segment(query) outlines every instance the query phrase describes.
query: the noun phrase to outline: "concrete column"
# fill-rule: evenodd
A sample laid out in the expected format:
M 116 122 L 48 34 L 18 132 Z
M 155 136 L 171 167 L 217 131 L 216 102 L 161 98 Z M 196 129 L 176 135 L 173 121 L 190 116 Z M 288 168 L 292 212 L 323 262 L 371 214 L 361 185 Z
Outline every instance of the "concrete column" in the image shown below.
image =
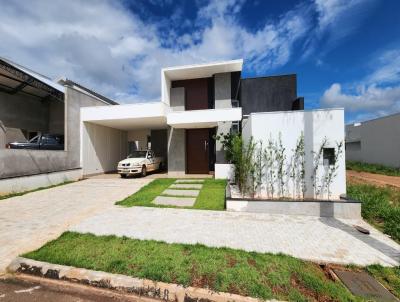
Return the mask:
M 215 108 L 217 109 L 228 108 L 232 108 L 231 97 L 231 73 L 221 73 L 219 74 L 215 74 Z M 223 151 L 221 142 L 217 141 L 216 144 L 216 164 L 222 164 L 226 163 L 224 151 Z M 223 135 L 229 133 L 231 128 L 232 122 L 219 122 L 217 128 L 217 135 Z
M 173 175 L 184 175 L 186 171 L 186 150 L 185 133 L 185 129 L 178 129 L 169 127 L 168 132 L 168 174 Z
M 6 144 L 6 129 L 2 122 L 0 120 L 0 149 L 4 149 Z

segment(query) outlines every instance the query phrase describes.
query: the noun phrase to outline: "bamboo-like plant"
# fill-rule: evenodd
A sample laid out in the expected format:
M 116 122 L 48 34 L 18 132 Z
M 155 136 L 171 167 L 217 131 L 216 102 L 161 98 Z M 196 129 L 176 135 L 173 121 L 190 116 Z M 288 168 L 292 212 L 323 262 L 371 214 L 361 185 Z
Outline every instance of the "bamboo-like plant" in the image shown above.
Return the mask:
M 264 157 L 266 175 L 267 189 L 267 193 L 268 197 L 273 198 L 274 198 L 275 188 L 276 177 L 275 166 L 275 157 L 276 159 L 275 152 L 274 143 L 271 137 L 268 141 L 267 147 L 265 149 L 263 153 Z
M 330 189 L 331 185 L 332 184 L 335 177 L 337 176 L 337 172 L 339 167 L 339 159 L 341 156 L 343 152 L 343 143 L 342 141 L 340 142 L 336 142 L 336 146 L 335 150 L 334 161 L 333 165 L 329 165 L 328 171 L 327 172 L 325 176 L 325 180 L 324 182 L 326 186 L 328 200 L 330 199 L 331 193 Z
M 318 174 L 320 166 L 320 161 L 323 154 L 323 150 L 326 146 L 328 142 L 327 138 L 325 136 L 317 152 L 311 151 L 313 155 L 313 173 L 311 176 L 315 194 L 318 197 L 322 192 L 323 194 L 324 184 L 324 179 L 321 179 L 321 182 Z
M 264 172 L 265 167 L 265 163 L 263 159 L 263 143 L 264 142 L 260 141 L 256 150 L 255 161 L 255 166 L 254 164 L 255 172 L 255 176 L 254 187 L 253 191 L 255 192 L 258 190 L 262 191 L 261 190 L 262 183 Z
M 246 195 L 249 191 L 253 192 L 253 188 L 252 181 L 254 182 L 255 169 L 254 166 L 254 153 L 256 145 L 252 137 L 250 139 L 248 143 L 244 143 L 242 137 L 237 135 L 232 138 L 232 147 L 231 151 L 232 157 L 232 162 L 235 168 L 235 180 L 242 194 L 242 195 Z
M 277 174 L 278 182 L 279 194 L 281 198 L 285 196 L 285 180 L 284 178 L 285 174 L 284 167 L 286 160 L 285 149 L 283 146 L 281 137 L 281 133 L 279 133 L 278 141 L 276 142 L 274 146 L 275 152 L 275 158 L 277 165 Z
M 305 156 L 304 135 L 302 131 L 301 134 L 296 143 L 296 147 L 293 151 L 293 154 L 291 162 L 290 173 L 290 177 L 293 181 L 293 198 L 299 197 L 299 191 L 301 191 L 301 196 L 304 200 L 306 187 L 305 178 Z

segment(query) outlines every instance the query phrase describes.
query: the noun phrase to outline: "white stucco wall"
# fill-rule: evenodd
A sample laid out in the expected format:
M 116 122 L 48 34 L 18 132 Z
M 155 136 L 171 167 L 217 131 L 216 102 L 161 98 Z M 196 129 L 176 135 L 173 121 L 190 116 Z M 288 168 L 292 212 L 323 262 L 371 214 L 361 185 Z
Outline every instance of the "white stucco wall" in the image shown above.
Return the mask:
M 114 171 L 117 169 L 117 163 L 127 156 L 127 132 L 87 122 L 84 121 L 82 131 L 82 161 L 83 175 L 88 175 Z
M 296 147 L 296 143 L 302 132 L 304 133 L 305 155 L 305 162 L 306 198 L 328 198 L 326 191 L 323 195 L 316 196 L 311 176 L 313 175 L 313 152 L 318 152 L 322 142 L 326 136 L 328 140 L 327 148 L 332 148 L 336 146 L 336 143 L 344 142 L 344 113 L 343 109 L 331 109 L 327 110 L 300 111 L 282 112 L 254 113 L 250 115 L 248 120 L 243 122 L 243 137 L 247 142 L 252 135 L 256 142 L 262 141 L 265 148 L 270 138 L 276 142 L 281 134 L 282 143 L 285 149 L 287 167 Z M 338 160 L 339 168 L 330 188 L 331 194 L 330 199 L 339 199 L 340 194 L 346 193 L 345 163 L 344 144 L 342 150 L 342 155 Z M 319 163 L 318 179 L 322 179 L 326 171 L 326 165 L 324 168 L 322 156 Z M 286 188 L 288 193 L 288 197 L 293 197 L 293 182 L 288 178 L 286 181 Z M 265 188 L 263 188 L 261 194 L 266 194 Z M 267 186 L 264 182 L 262 188 Z

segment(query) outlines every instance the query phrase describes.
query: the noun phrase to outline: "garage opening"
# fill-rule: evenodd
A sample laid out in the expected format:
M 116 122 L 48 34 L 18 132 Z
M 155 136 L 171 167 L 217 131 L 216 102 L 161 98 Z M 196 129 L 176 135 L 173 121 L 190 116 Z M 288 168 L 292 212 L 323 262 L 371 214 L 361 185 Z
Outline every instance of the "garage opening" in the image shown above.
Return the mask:
M 157 157 L 162 157 L 164 161 L 162 167 L 167 167 L 167 129 L 130 129 L 127 127 L 116 128 L 90 122 L 83 122 L 82 153 L 82 161 L 83 172 L 85 176 L 107 173 L 116 173 L 118 162 L 126 158 L 136 151 L 152 150 Z

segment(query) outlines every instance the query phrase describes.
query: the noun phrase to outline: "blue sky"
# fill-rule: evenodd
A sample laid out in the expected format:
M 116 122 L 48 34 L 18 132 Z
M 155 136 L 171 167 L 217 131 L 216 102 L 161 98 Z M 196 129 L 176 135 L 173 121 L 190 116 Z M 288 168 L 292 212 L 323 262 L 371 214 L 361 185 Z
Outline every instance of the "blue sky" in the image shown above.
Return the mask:
M 160 95 L 160 67 L 240 58 L 244 59 L 244 77 L 253 76 L 298 73 L 298 94 L 305 97 L 306 108 L 346 107 L 346 122 L 360 121 L 400 111 L 400 0 L 315 0 L 301 1 L 189 0 L 156 0 L 120 1 L 104 0 L 36 1 L 28 7 L 23 0 L 2 1 L 0 13 L 0 55 L 54 78 L 65 76 L 83 84 L 122 103 L 158 100 Z

